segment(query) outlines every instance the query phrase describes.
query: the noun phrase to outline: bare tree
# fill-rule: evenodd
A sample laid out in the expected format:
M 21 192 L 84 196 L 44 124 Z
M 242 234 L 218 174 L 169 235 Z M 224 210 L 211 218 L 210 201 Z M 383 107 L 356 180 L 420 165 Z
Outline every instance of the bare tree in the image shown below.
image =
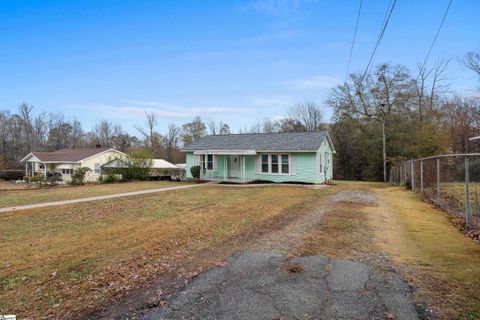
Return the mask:
M 155 138 L 156 134 L 155 129 L 158 123 L 157 116 L 154 112 L 145 112 L 146 122 L 146 129 L 143 128 L 139 126 L 135 126 L 135 127 L 145 138 L 147 143 L 146 144 L 152 151 L 154 150 L 156 146 L 156 141 L 159 140 Z
M 206 132 L 206 126 L 200 117 L 196 116 L 192 121 L 192 122 L 187 123 L 182 126 L 182 138 L 185 145 L 191 144 L 193 142 L 199 138 L 205 136 Z
M 463 62 L 467 68 L 468 68 L 474 72 L 479 76 L 480 76 L 480 52 L 470 51 L 465 56 L 463 60 Z
M 365 77 L 360 74 L 354 74 L 351 76 L 352 80 L 352 84 L 346 83 L 334 89 L 332 96 L 329 100 L 329 104 L 341 112 L 381 122 L 382 128 L 382 143 L 383 175 L 384 181 L 387 181 L 387 139 L 386 132 L 388 124 L 393 115 L 404 111 L 408 111 L 408 102 L 411 97 L 412 84 L 410 75 L 407 68 L 399 65 L 395 66 L 391 66 L 387 64 L 381 64 L 376 69 L 374 73 Z
M 170 161 L 176 161 L 176 159 L 174 159 L 173 153 L 175 149 L 177 149 L 178 140 L 181 132 L 181 129 L 174 124 L 169 124 L 168 127 L 168 132 L 166 136 L 165 137 L 165 141 L 167 160 Z
M 322 108 L 317 104 L 313 102 L 306 102 L 297 104 L 289 110 L 288 117 L 287 115 L 288 121 L 286 122 L 290 123 L 301 124 L 305 131 L 319 131 L 324 129 L 324 124 L 323 119 L 324 113 Z

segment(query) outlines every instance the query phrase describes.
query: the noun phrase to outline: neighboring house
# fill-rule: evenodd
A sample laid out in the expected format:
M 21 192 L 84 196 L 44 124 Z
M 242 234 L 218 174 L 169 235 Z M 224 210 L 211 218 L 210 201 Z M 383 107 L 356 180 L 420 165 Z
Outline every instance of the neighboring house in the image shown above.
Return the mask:
M 72 174 L 80 167 L 87 167 L 92 169 L 86 173 L 85 181 L 90 182 L 97 181 L 101 175 L 101 166 L 115 158 L 123 158 L 128 156 L 122 152 L 111 148 L 82 148 L 80 149 L 63 149 L 52 152 L 32 152 L 19 161 L 25 162 L 25 175 L 28 176 L 42 175 L 47 178 L 56 175 L 61 177 L 62 181 L 70 182 Z
M 268 133 L 213 135 L 201 138 L 181 149 L 186 153 L 186 169 L 187 177 L 192 178 L 190 168 L 197 165 L 201 167 L 201 179 L 236 182 L 262 181 L 287 182 L 322 183 L 332 178 L 332 155 L 335 151 L 329 132 L 323 131 L 321 132 L 282 133 Z
M 176 169 L 178 170 L 183 169 L 165 160 L 161 159 L 152 159 L 152 163 L 150 169 L 150 177 L 165 177 L 172 178 L 172 172 L 167 169 Z M 122 173 L 122 169 L 125 169 L 129 167 L 128 162 L 122 159 L 115 159 L 102 165 L 102 169 L 115 169 L 120 174 Z

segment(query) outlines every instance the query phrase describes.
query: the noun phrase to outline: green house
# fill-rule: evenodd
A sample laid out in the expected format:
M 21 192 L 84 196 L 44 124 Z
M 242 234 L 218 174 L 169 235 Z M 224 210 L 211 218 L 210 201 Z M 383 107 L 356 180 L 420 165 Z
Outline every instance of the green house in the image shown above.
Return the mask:
M 287 182 L 322 183 L 332 178 L 332 155 L 335 151 L 331 138 L 327 131 L 320 132 L 276 133 L 263 133 L 216 135 L 212 135 L 197 139 L 196 141 L 182 149 L 186 154 L 186 167 L 187 177 L 192 178 L 190 169 L 194 166 L 200 166 L 200 179 L 242 183 L 254 181 Z

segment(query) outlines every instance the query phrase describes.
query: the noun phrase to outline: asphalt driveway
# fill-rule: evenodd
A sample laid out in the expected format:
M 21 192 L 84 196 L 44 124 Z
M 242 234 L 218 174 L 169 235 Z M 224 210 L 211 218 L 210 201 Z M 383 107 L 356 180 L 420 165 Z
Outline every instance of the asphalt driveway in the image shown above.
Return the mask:
M 240 252 L 229 258 L 225 266 L 213 268 L 201 274 L 163 305 L 144 312 L 141 319 L 320 319 L 418 319 L 409 288 L 399 275 L 393 272 L 381 272 L 365 264 L 346 260 L 333 259 L 322 256 L 301 257 L 290 260 L 281 254 L 260 252 Z

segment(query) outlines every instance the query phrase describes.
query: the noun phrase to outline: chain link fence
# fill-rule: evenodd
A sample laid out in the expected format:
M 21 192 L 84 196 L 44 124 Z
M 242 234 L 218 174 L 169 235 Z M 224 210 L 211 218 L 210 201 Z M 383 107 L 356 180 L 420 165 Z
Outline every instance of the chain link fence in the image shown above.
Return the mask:
M 452 214 L 456 215 L 462 218 L 467 228 L 475 226 L 480 227 L 479 217 L 480 215 L 480 153 L 473 153 L 469 154 L 449 154 L 411 160 L 404 162 L 392 167 L 390 171 L 390 183 L 405 186 L 415 192 L 420 193 L 428 200 Z

